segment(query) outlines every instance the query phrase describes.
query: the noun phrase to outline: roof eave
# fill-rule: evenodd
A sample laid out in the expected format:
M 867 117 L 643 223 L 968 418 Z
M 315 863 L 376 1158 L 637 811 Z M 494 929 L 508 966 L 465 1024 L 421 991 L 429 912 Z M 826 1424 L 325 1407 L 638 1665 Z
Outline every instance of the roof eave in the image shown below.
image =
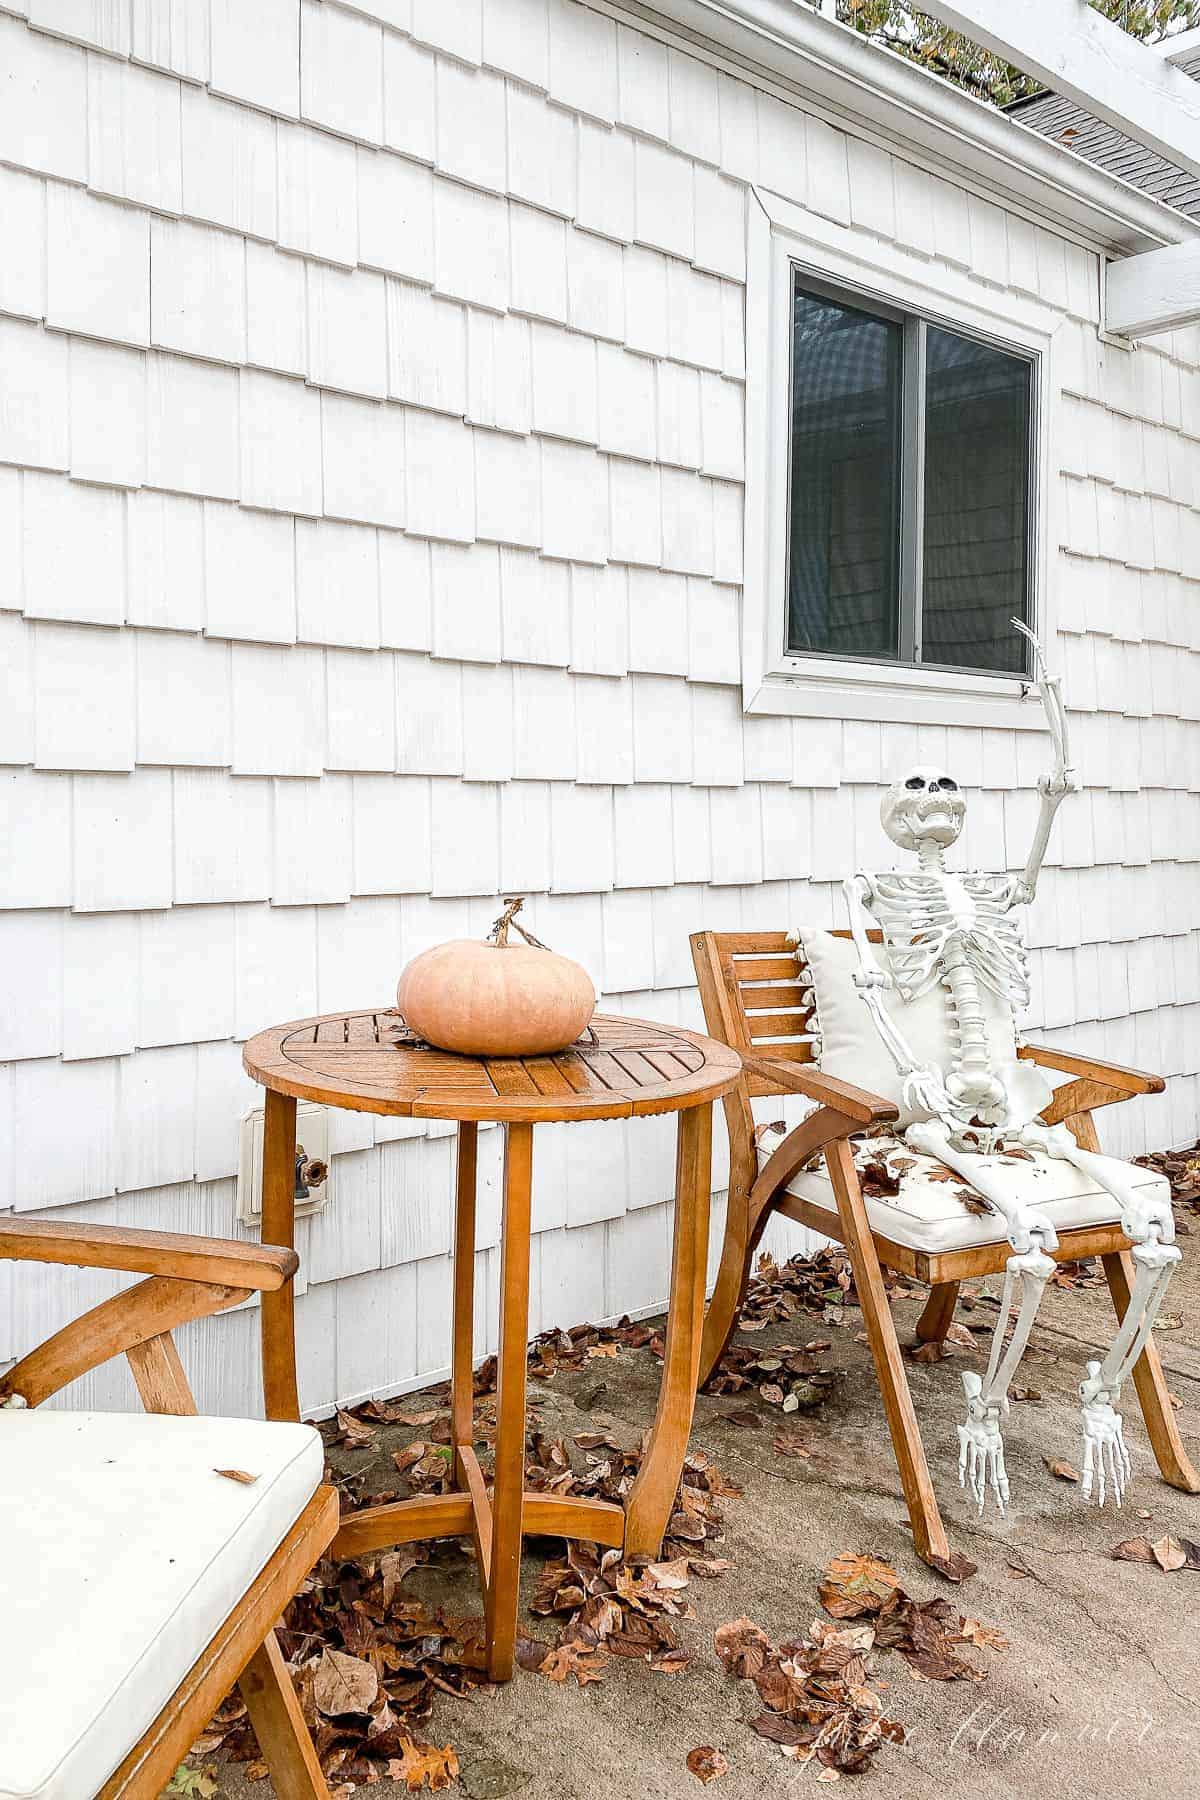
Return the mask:
M 938 77 L 796 0 L 590 0 L 600 11 L 654 28 L 670 40 L 709 48 L 724 65 L 766 78 L 772 87 L 789 89 L 842 128 L 931 167 L 949 168 L 976 191 L 1010 202 L 1110 254 L 1122 255 L 1198 238 L 1200 225 Z

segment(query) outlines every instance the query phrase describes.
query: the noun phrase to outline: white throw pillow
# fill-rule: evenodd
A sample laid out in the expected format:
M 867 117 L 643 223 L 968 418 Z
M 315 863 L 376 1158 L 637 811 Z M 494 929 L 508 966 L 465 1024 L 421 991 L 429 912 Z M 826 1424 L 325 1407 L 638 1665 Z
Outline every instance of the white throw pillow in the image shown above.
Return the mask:
M 902 1127 L 925 1115 L 906 1110 L 902 1104 L 901 1078 L 853 978 L 860 966 L 854 942 L 817 928 L 799 927 L 796 934 L 813 980 L 817 1024 L 820 1035 L 819 1066 L 823 1072 L 897 1103 Z M 948 1072 L 953 1056 L 949 999 L 945 989 L 937 982 L 929 991 L 907 1003 L 894 993 L 882 994 L 884 1005 L 918 1062 Z M 1018 1064 L 1016 1032 L 1011 1007 L 980 984 L 980 993 L 993 1069 L 1011 1087 L 1012 1077 L 1035 1073 L 1030 1065 Z M 1046 1101 L 1033 1105 L 1031 1117 Z

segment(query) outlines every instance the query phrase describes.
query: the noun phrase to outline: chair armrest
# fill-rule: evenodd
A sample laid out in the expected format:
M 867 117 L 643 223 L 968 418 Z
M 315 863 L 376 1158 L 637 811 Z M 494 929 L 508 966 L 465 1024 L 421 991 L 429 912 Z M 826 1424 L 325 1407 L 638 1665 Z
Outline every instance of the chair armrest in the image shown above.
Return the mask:
M 1079 1078 L 1117 1089 L 1124 1095 L 1158 1093 L 1164 1090 L 1166 1081 L 1160 1076 L 1128 1069 L 1093 1058 L 1074 1054 L 1048 1046 L 1025 1044 L 1018 1048 L 1019 1057 Z
M 862 1124 L 869 1124 L 897 1120 L 899 1110 L 895 1103 L 826 1074 L 812 1065 L 778 1061 L 740 1052 L 745 1073 L 761 1080 L 771 1081 L 788 1090 L 801 1093 Z
M 254 1243 L 88 1224 L 74 1224 L 7 1217 L 0 1219 L 0 1259 L 26 1260 L 133 1272 L 257 1291 L 277 1291 L 295 1274 L 299 1259 L 292 1249 Z

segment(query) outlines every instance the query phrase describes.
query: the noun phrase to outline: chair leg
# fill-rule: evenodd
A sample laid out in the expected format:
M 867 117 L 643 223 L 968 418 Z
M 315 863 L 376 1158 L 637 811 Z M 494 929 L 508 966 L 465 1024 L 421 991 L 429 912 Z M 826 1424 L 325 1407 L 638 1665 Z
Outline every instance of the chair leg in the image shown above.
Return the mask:
M 753 1256 L 769 1215 L 766 1209 L 752 1228 L 749 1194 L 730 1192 L 722 1251 L 717 1277 L 704 1319 L 698 1370 L 698 1388 L 703 1389 L 715 1371 L 733 1335 L 749 1283 Z
M 952 1321 L 961 1285 L 957 1280 L 933 1285 L 923 1311 L 916 1325 L 916 1337 L 922 1342 L 943 1342 Z
M 849 1254 L 866 1330 L 876 1369 L 918 1556 L 935 1565 L 949 1559 L 950 1550 L 931 1481 L 879 1263 L 849 1144 L 842 1139 L 826 1147 L 825 1155 L 838 1206 L 844 1244 Z
M 238 1684 L 249 1713 L 277 1800 L 329 1800 L 329 1792 L 285 1662 L 272 1629 L 243 1672 Z
M 1157 1348 L 1151 1336 L 1132 1373 L 1143 1417 L 1158 1467 L 1165 1482 L 1188 1493 L 1200 1493 L 1200 1477 L 1186 1452 L 1176 1424 Z M 1128 1252 L 1116 1252 L 1102 1256 L 1102 1261 L 1118 1320 L 1122 1321 L 1129 1303 L 1132 1282 L 1132 1262 Z

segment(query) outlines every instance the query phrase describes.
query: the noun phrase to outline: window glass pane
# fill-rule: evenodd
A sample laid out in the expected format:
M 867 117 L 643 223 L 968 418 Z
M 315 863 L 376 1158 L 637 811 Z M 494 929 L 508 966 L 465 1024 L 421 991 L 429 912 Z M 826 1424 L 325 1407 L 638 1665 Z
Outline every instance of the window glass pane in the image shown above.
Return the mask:
M 927 663 L 1024 673 L 1027 646 L 1008 621 L 1014 616 L 1025 620 L 1027 610 L 1028 506 L 1032 366 L 1028 361 L 930 325 L 926 337 L 926 438 L 922 660 Z
M 788 641 L 789 653 L 812 651 L 878 658 L 896 657 L 899 544 L 899 435 L 902 327 L 850 306 L 803 291 L 798 281 L 794 289 Z

